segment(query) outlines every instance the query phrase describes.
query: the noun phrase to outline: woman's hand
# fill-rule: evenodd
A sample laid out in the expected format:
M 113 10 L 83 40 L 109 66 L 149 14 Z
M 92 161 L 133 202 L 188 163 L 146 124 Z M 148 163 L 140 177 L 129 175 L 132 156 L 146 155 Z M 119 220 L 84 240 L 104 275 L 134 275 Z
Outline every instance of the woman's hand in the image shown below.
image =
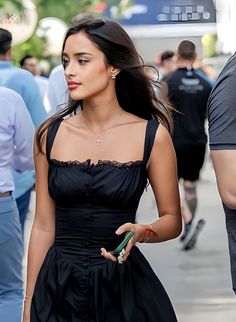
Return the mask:
M 31 301 L 24 301 L 23 317 L 23 318 L 22 322 L 30 322 L 30 313 Z
M 137 242 L 144 242 L 148 240 L 150 238 L 151 234 L 154 234 L 151 225 L 144 225 L 140 224 L 126 223 L 118 228 L 116 232 L 117 235 L 120 235 L 124 233 L 128 233 L 129 231 L 134 230 L 135 232 L 134 236 L 130 239 L 126 246 L 124 250 L 124 255 L 122 255 L 122 262 L 126 260 L 129 255 L 132 248 L 135 244 Z M 111 252 L 108 252 L 105 248 L 101 248 L 101 255 L 110 260 L 116 263 L 117 259 Z

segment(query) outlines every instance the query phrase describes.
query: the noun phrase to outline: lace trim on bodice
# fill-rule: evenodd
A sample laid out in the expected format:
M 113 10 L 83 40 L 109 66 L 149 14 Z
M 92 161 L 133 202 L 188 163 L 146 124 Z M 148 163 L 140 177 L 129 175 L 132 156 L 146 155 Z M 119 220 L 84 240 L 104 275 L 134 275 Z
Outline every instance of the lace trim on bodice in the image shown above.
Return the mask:
M 98 160 L 97 164 L 91 163 L 91 159 L 87 159 L 86 161 L 82 161 L 82 162 L 77 160 L 69 161 L 63 161 L 55 159 L 50 159 L 50 163 L 51 162 L 56 165 L 61 167 L 76 166 L 82 166 L 101 167 L 107 166 L 111 167 L 122 168 L 139 167 L 144 165 L 144 162 L 141 160 L 131 161 L 125 162 L 121 162 L 113 160 Z

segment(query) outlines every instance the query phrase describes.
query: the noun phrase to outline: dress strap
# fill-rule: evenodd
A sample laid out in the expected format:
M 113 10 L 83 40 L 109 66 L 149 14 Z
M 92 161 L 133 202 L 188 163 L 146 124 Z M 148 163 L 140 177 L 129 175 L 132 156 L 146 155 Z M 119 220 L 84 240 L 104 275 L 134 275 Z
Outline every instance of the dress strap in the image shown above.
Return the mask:
M 155 138 L 156 132 L 159 126 L 160 122 L 154 119 L 152 119 L 147 122 L 145 138 L 144 151 L 144 155 L 143 160 L 146 165 L 148 161 L 152 150 L 152 149 Z
M 50 157 L 51 151 L 55 137 L 57 133 L 58 129 L 60 125 L 63 120 L 64 119 L 60 119 L 53 122 L 49 125 L 47 133 L 46 146 L 46 154 L 48 162 L 50 161 Z

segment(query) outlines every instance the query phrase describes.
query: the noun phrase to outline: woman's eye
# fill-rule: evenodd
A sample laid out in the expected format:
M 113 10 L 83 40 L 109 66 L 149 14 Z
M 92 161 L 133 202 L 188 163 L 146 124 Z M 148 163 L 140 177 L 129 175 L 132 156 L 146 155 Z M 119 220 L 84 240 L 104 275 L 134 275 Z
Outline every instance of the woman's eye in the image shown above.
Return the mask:
M 63 59 L 62 62 L 63 68 L 65 69 L 69 62 L 69 60 Z
M 79 64 L 83 65 L 89 62 L 90 61 L 83 59 L 81 59 L 77 62 L 79 62 Z

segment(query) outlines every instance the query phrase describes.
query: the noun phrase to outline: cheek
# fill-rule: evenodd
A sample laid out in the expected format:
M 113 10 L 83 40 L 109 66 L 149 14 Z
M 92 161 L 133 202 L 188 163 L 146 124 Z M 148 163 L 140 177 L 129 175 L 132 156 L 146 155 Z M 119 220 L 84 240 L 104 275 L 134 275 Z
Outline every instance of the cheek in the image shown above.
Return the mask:
M 83 83 L 80 88 L 70 92 L 70 95 L 73 100 L 82 100 L 100 93 L 108 87 L 109 83 L 109 78 L 106 74 L 102 73 L 104 74 L 94 74 L 86 78 L 86 80 L 84 79 Z
M 95 89 L 101 89 L 107 86 L 109 86 L 108 85 L 110 78 L 106 70 L 101 68 L 99 69 L 94 69 L 93 72 L 90 73 L 88 78 L 87 79 L 86 84 L 86 88 Z
M 100 88 L 105 87 L 107 86 L 109 82 L 109 79 L 106 74 L 105 76 L 104 74 L 102 75 L 98 75 L 93 77 L 88 85 L 88 87 L 93 88 L 97 88 L 95 87 Z

